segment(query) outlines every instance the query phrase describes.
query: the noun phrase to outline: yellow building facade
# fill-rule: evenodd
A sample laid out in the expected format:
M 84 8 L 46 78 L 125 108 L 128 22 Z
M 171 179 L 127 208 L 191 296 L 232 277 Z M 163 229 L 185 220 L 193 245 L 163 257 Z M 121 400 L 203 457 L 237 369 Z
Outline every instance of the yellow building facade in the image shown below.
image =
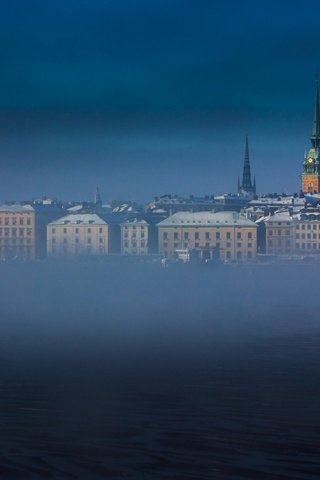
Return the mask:
M 179 212 L 164 220 L 158 224 L 159 253 L 167 257 L 173 257 L 177 252 L 182 250 L 193 251 L 201 258 L 205 259 L 220 258 L 223 262 L 238 261 L 238 262 L 255 260 L 257 253 L 257 225 L 253 222 L 242 216 L 236 212 L 226 212 L 211 213 L 213 212 Z
M 121 253 L 127 255 L 146 255 L 148 252 L 148 223 L 143 220 L 139 221 L 135 220 L 133 221 L 128 221 L 121 224 Z
M 47 229 L 47 255 L 56 257 L 74 255 L 104 255 L 108 253 L 108 224 L 96 214 L 73 214 L 59 219 L 48 224 Z
M 29 205 L 4 205 L 0 207 L 0 260 L 7 260 L 17 259 L 26 260 L 31 260 L 35 259 L 36 246 L 35 243 L 35 210 Z
M 272 255 L 290 254 L 294 253 L 295 243 L 295 223 L 292 216 L 290 215 L 289 211 L 284 211 L 269 216 L 264 219 L 265 224 L 266 242 L 266 253 Z

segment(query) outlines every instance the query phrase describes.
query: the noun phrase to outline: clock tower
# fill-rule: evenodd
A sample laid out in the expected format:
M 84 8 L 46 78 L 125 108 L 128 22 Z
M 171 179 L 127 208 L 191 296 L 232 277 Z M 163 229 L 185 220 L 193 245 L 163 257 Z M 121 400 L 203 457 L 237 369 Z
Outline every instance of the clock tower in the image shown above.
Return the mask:
M 318 81 L 316 87 L 315 99 L 314 108 L 313 125 L 311 139 L 311 147 L 305 156 L 303 164 L 303 171 L 301 176 L 302 180 L 302 193 L 320 193 L 320 129 L 319 106 L 319 92 Z

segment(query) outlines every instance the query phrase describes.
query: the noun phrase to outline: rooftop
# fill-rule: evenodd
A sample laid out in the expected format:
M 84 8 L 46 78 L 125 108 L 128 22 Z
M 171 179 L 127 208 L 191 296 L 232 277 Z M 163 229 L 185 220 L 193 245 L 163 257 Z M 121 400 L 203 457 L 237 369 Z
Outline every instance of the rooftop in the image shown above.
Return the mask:
M 158 226 L 164 227 L 171 226 L 218 226 L 224 226 L 228 225 L 233 226 L 247 226 L 254 227 L 255 223 L 243 216 L 236 212 L 226 211 L 213 213 L 211 212 L 180 212 L 176 213 L 168 218 L 159 223 L 158 222 Z
M 68 224 L 77 225 L 81 224 L 88 225 L 106 225 L 107 223 L 97 215 L 95 214 L 71 214 L 58 219 L 50 223 L 50 225 L 64 225 Z

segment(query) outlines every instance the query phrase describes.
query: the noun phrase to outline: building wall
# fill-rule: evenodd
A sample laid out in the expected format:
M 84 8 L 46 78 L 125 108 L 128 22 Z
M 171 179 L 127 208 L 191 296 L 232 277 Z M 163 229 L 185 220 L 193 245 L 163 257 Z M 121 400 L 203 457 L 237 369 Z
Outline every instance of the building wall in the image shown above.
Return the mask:
M 27 212 L 4 212 L 0 212 L 0 260 L 6 260 L 16 258 L 23 260 L 33 260 L 35 257 L 35 213 L 31 211 Z
M 289 218 L 288 220 L 278 221 L 266 222 L 266 254 L 292 254 L 294 251 L 294 242 L 295 230 L 293 222 Z
M 320 189 L 320 178 L 318 175 L 314 174 L 303 174 L 302 177 L 302 192 L 305 193 L 319 193 Z
M 320 221 L 314 220 L 312 221 L 308 220 L 306 221 L 300 221 L 295 224 L 295 253 L 320 253 Z
M 148 253 L 148 224 L 144 222 L 145 223 L 135 222 L 137 223 L 129 222 L 121 225 L 121 254 L 140 255 L 144 255 Z
M 255 258 L 257 253 L 257 227 L 253 227 L 212 226 L 208 227 L 204 226 L 193 227 L 185 226 L 176 226 L 164 227 L 159 226 L 159 253 L 166 256 L 173 256 L 177 249 L 186 249 L 198 251 L 200 256 L 218 257 L 223 261 L 234 261 L 251 260 Z
M 56 225 L 47 225 L 47 254 L 51 256 L 58 256 L 82 254 L 88 254 L 103 255 L 108 253 L 108 224 L 56 224 Z

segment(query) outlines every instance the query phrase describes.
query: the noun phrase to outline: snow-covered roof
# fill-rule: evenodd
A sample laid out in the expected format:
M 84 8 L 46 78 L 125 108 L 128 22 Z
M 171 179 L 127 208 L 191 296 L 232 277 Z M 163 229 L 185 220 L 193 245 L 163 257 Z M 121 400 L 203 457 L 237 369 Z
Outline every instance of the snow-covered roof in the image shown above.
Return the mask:
M 291 222 L 293 221 L 293 217 L 291 216 L 289 211 L 285 210 L 287 211 L 282 211 L 276 212 L 272 215 L 268 215 L 268 216 L 264 218 L 264 221 L 268 223 L 281 222 Z
M 178 212 L 157 224 L 159 227 L 182 226 L 241 226 L 252 227 L 256 226 L 255 223 L 236 212 L 226 211 L 213 213 L 203 211 L 205 212 Z
M 94 214 L 71 214 L 58 219 L 50 223 L 50 225 L 63 225 L 70 224 L 77 225 L 81 224 L 90 225 L 106 225 L 107 223 L 101 218 L 98 215 Z
M 70 212 L 75 212 L 79 211 L 83 209 L 83 205 L 82 204 L 80 205 L 76 205 L 71 207 L 67 209 Z
M 33 207 L 30 205 L 19 205 L 13 204 L 15 205 L 1 205 L 0 208 L 0 212 L 7 213 L 31 213 L 35 211 Z
M 144 225 L 142 226 L 148 225 L 146 221 L 144 220 L 139 220 L 135 218 L 134 220 L 128 220 L 120 224 L 123 225 L 129 226 Z

